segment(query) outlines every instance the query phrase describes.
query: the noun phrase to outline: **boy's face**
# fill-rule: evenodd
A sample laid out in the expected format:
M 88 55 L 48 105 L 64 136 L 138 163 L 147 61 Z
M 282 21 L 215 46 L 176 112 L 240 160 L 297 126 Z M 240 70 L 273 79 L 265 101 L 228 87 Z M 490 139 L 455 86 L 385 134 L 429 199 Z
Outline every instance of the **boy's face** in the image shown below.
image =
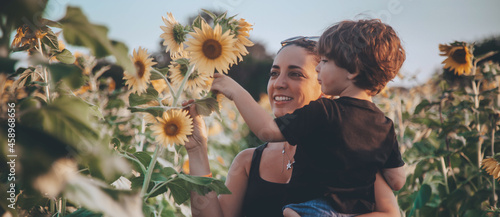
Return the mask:
M 345 68 L 342 68 L 336 65 L 335 61 L 322 56 L 320 63 L 316 66 L 316 70 L 318 73 L 318 80 L 321 86 L 321 89 L 324 94 L 336 96 L 341 96 L 344 91 L 351 85 L 353 81 L 351 78 L 353 75 L 348 72 Z

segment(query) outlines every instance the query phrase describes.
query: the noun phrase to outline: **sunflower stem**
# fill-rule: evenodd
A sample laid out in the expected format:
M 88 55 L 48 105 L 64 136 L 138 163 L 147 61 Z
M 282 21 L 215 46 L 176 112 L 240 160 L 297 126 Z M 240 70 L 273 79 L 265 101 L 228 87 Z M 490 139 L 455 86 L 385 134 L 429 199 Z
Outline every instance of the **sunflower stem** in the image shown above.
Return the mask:
M 142 152 L 144 144 L 144 140 L 146 139 L 145 132 L 146 125 L 144 117 L 146 115 L 144 114 L 141 119 L 141 137 L 140 139 L 139 150 L 141 150 Z
M 495 117 L 494 116 L 493 121 L 491 133 L 491 148 L 492 156 L 495 156 L 495 151 L 494 147 L 495 139 L 496 126 L 497 118 Z M 498 198 L 496 194 L 496 180 L 494 176 L 492 178 L 492 190 L 493 206 L 496 210 L 497 206 Z
M 161 145 L 156 145 L 156 147 L 153 155 L 144 178 L 143 186 L 141 190 L 141 196 L 145 196 L 148 189 L 152 173 L 158 157 L 158 155 L 161 151 L 163 146 Z
M 167 87 L 168 85 L 170 91 L 172 92 L 170 93 L 174 93 L 171 95 L 175 95 L 176 94 L 173 88 L 168 80 L 162 73 L 157 70 L 153 68 L 151 68 L 153 72 L 157 73 L 159 75 L 164 79 L 167 84 Z
M 448 194 L 450 193 L 449 189 L 448 180 L 447 169 L 444 158 L 442 155 L 440 158 L 442 170 L 444 178 L 447 195 Z
M 184 87 L 187 82 L 188 79 L 193 72 L 195 67 L 193 66 L 195 65 L 190 65 L 188 69 L 188 71 L 181 84 L 179 87 L 179 88 L 174 97 L 173 104 L 172 106 L 176 106 L 181 93 Z

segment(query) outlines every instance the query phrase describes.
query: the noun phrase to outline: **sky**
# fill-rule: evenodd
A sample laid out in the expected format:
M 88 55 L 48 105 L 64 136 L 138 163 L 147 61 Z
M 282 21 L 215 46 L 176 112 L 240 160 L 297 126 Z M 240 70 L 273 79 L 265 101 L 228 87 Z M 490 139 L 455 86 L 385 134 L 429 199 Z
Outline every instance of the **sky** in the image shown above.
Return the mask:
M 400 73 L 406 78 L 402 80 L 397 79 L 388 85 L 395 86 L 412 86 L 426 82 L 438 68 L 442 67 L 441 62 L 446 58 L 439 56 L 438 45 L 455 41 L 475 42 L 491 36 L 500 36 L 500 12 L 500 1 L 496 0 L 335 0 L 322 1 L 310 0 L 128 0 L 114 1 L 92 0 L 50 0 L 45 12 L 47 18 L 55 20 L 62 18 L 68 5 L 80 7 L 92 23 L 106 25 L 109 29 L 108 35 L 110 39 L 118 40 L 126 43 L 130 51 L 141 46 L 152 52 L 158 51 L 162 32 L 159 26 L 164 25 L 161 17 L 171 12 L 180 23 L 186 25 L 189 17 L 201 13 L 201 9 L 227 11 L 229 16 L 236 15 L 254 25 L 250 35 L 251 41 L 263 43 L 269 54 L 275 54 L 280 47 L 280 41 L 295 36 L 319 36 L 327 28 L 337 22 L 348 19 L 378 18 L 393 27 L 397 32 L 407 53 L 407 58 Z

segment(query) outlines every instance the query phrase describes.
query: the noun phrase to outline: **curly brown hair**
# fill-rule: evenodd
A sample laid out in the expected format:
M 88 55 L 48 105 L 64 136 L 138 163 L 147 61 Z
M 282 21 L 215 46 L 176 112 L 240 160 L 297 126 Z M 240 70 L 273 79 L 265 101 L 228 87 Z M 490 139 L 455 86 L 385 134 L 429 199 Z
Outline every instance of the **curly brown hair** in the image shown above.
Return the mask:
M 353 84 L 368 91 L 369 94 L 373 96 L 379 93 L 389 81 L 393 79 L 399 71 L 406 57 L 404 49 L 398 36 L 391 26 L 383 23 L 378 19 L 353 21 L 348 20 L 337 23 L 327 29 L 321 36 L 318 43 L 318 53 L 322 56 L 335 61 L 336 65 L 345 69 L 351 73 L 358 73 Z

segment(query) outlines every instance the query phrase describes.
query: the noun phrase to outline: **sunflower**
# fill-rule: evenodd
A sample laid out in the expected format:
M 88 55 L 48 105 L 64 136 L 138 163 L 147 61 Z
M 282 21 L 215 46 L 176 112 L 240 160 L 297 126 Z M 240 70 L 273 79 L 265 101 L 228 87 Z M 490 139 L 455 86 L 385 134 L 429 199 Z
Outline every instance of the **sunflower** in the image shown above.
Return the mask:
M 235 54 L 241 62 L 243 59 L 242 55 L 246 55 L 250 52 L 245 48 L 248 47 L 255 45 L 247 38 L 249 35 L 249 31 L 253 29 L 251 24 L 247 22 L 243 19 L 241 19 L 238 21 L 238 25 L 236 28 L 236 34 L 237 40 L 235 44 Z
M 459 43 L 455 45 L 447 45 L 439 44 L 439 48 L 442 53 L 439 55 L 448 57 L 441 63 L 445 64 L 444 68 L 451 70 L 453 70 L 455 74 L 460 76 L 461 74 L 469 75 L 473 66 L 472 64 L 473 54 L 465 43 Z
M 124 79 L 127 80 L 125 84 L 127 85 L 129 89 L 132 89 L 132 92 L 136 92 L 139 95 L 144 92 L 145 92 L 147 88 L 149 83 L 150 83 L 151 67 L 156 64 L 153 60 L 153 58 L 149 58 L 149 55 L 147 53 L 147 49 L 142 49 L 144 48 L 139 47 L 138 52 L 134 48 L 133 55 L 131 57 L 132 61 L 136 68 L 136 73 L 134 74 L 126 71 L 124 74 Z
M 159 122 L 153 125 L 151 128 L 153 130 L 153 134 L 158 142 L 164 146 L 176 144 L 183 145 L 188 141 L 187 136 L 191 134 L 193 129 L 192 122 L 192 118 L 189 117 L 188 112 L 183 110 L 177 109 L 172 109 L 163 113 L 163 117 L 159 118 Z
M 235 63 L 237 58 L 234 52 L 235 48 L 234 47 L 236 40 L 233 35 L 230 34 L 230 31 L 226 31 L 223 35 L 221 26 L 218 23 L 213 30 L 206 22 L 202 22 L 201 30 L 195 27 L 195 33 L 189 33 L 193 38 L 188 39 L 186 43 L 187 46 L 186 51 L 190 52 L 192 62 L 199 71 L 213 73 L 215 69 L 219 72 L 227 73 L 230 64 Z
M 167 13 L 168 17 L 168 19 L 162 16 L 163 22 L 164 22 L 166 26 L 160 26 L 160 28 L 165 32 L 159 36 L 164 39 L 163 45 L 166 45 L 166 52 L 170 52 L 171 57 L 175 57 L 183 51 L 183 43 L 185 39 L 186 34 L 184 30 L 184 27 L 176 21 L 174 17 L 171 13 Z
M 493 158 L 486 158 L 488 159 L 483 159 L 482 163 L 482 168 L 488 172 L 488 174 L 493 176 L 495 179 L 499 179 L 500 181 L 500 165 L 498 161 Z
M 172 60 L 172 65 L 169 66 L 169 70 L 170 74 L 169 77 L 173 84 L 177 86 L 181 84 L 185 77 L 188 72 L 188 66 L 187 64 L 183 64 L 173 61 Z M 206 73 L 202 73 L 198 71 L 200 70 L 194 70 L 190 75 L 184 87 L 184 90 L 188 90 L 188 91 L 192 92 L 197 88 L 203 86 L 209 78 L 210 74 Z
M 15 36 L 13 41 L 11 45 L 11 47 L 16 48 L 21 48 L 25 46 L 33 46 L 37 45 L 38 38 L 39 39 L 41 39 L 47 35 L 47 32 L 43 31 L 40 29 L 33 30 L 29 25 L 25 24 L 24 24 L 18 28 Z

